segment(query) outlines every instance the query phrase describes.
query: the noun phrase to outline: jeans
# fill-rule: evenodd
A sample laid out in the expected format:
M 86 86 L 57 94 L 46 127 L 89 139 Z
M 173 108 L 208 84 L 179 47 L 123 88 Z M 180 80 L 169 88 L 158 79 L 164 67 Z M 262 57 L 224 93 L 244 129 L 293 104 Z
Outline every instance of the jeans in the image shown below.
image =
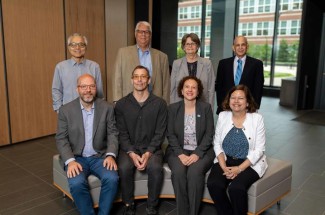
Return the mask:
M 101 183 L 101 188 L 99 200 L 99 208 L 98 215 L 107 215 L 109 214 L 118 189 L 118 181 L 119 179 L 117 171 L 107 170 L 103 165 L 104 158 L 93 157 L 75 157 L 76 161 L 82 166 L 83 169 L 78 176 L 72 178 L 68 178 L 69 187 L 76 206 L 79 211 L 81 215 L 95 215 L 93 207 L 93 202 L 89 191 L 88 176 L 92 174 L 100 179 Z

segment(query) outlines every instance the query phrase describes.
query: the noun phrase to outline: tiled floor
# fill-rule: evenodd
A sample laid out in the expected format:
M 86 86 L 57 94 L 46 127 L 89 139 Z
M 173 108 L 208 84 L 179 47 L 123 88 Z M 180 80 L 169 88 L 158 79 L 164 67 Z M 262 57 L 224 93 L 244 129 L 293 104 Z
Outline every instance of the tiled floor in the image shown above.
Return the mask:
M 292 189 L 291 193 L 282 200 L 280 208 L 275 205 L 262 214 L 267 215 L 273 215 L 277 214 L 286 215 L 325 215 L 325 126 L 320 126 L 303 123 L 291 120 L 303 113 L 279 106 L 279 100 L 274 98 L 263 98 L 262 105 L 260 112 L 264 115 L 267 132 L 267 155 L 273 157 L 285 160 L 290 160 L 293 164 L 293 176 Z M 57 153 L 53 136 L 38 139 L 0 148 L 0 215 L 16 214 L 33 215 L 49 215 L 78 214 L 71 200 L 67 198 L 62 198 L 62 194 L 52 185 L 52 156 Z M 159 211 L 161 215 L 176 215 L 174 200 L 161 200 L 160 210 Z M 202 204 L 201 214 L 216 214 L 212 205 L 206 204 Z M 145 201 L 137 201 L 137 214 L 141 215 L 145 213 Z M 115 203 L 112 212 L 113 215 L 121 214 L 121 203 Z

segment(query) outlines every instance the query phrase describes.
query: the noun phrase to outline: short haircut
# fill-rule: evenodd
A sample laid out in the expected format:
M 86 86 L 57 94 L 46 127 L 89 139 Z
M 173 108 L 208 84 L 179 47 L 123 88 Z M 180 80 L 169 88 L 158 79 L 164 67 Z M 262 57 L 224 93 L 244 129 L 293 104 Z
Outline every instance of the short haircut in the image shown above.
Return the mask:
M 182 47 L 183 51 L 186 43 L 187 38 L 191 38 L 191 40 L 197 44 L 198 48 L 200 48 L 201 43 L 199 38 L 197 34 L 193 33 L 188 33 L 190 34 L 185 34 L 182 38 L 181 45 L 181 49 Z
M 86 36 L 83 35 L 79 33 L 74 33 L 68 37 L 67 44 L 68 46 L 71 42 L 72 38 L 78 36 L 78 37 L 82 37 L 86 45 L 88 44 L 88 42 Z
M 248 113 L 252 113 L 256 112 L 258 106 L 257 105 L 249 89 L 246 85 L 241 84 L 236 86 L 235 86 L 230 89 L 227 94 L 222 104 L 223 111 L 224 110 L 231 111 L 230 104 L 229 106 L 230 100 L 230 98 L 233 92 L 237 90 L 240 90 L 244 92 L 248 106 L 246 108 Z
M 196 82 L 198 86 L 198 92 L 197 99 L 200 99 L 202 95 L 203 91 L 204 87 L 203 89 L 203 85 L 201 81 L 201 80 L 194 76 L 186 76 L 182 78 L 178 85 L 177 90 L 178 95 L 180 98 L 184 98 L 183 93 L 182 95 L 182 90 L 186 81 L 188 80 L 192 80 L 196 81 Z
M 80 80 L 85 77 L 87 77 L 92 78 L 95 84 L 96 84 L 96 79 L 90 74 L 86 73 L 78 77 L 77 81 L 77 85 L 81 84 L 80 83 Z
M 150 74 L 148 68 L 141 65 L 137 65 L 139 66 L 136 66 L 132 72 L 132 74 L 131 79 L 133 76 L 134 72 L 138 69 L 143 69 L 147 71 L 147 74 L 150 79 Z
M 233 42 L 233 45 L 235 45 L 236 39 L 242 37 L 240 38 L 244 38 L 246 45 L 248 45 L 248 42 L 246 37 L 241 35 L 237 35 L 239 36 L 236 36 Z
M 152 29 L 150 23 L 146 21 L 139 21 L 136 26 L 135 29 L 135 34 L 138 29 L 139 31 L 139 27 L 140 25 L 144 25 L 148 27 L 149 32 L 152 32 Z

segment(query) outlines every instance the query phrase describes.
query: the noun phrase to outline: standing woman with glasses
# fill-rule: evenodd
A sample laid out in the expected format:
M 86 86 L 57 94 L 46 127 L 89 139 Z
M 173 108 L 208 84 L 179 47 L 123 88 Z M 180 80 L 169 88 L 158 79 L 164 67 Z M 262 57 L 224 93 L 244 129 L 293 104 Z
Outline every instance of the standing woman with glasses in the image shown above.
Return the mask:
M 203 93 L 201 99 L 203 101 L 210 103 L 213 111 L 214 104 L 215 86 L 215 75 L 211 61 L 208 59 L 202 58 L 197 54 L 201 44 L 199 37 L 193 33 L 185 34 L 182 39 L 181 46 L 185 53 L 185 56 L 181 58 L 174 61 L 173 63 L 171 75 L 171 84 L 170 103 L 174 103 L 181 100 L 177 93 L 177 88 L 178 84 L 183 77 L 188 76 L 192 76 L 196 77 L 200 79 L 203 85 Z

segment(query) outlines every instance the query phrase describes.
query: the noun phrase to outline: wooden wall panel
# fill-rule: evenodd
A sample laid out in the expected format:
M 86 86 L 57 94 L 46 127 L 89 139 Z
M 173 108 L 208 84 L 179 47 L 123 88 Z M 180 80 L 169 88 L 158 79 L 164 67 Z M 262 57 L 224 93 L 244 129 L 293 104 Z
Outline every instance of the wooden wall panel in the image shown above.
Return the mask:
M 106 78 L 105 47 L 105 9 L 104 0 L 65 0 L 65 14 L 66 34 L 66 38 L 70 35 L 77 32 L 82 34 L 86 36 L 88 40 L 88 44 L 87 51 L 85 56 L 89 59 L 95 61 L 99 64 L 101 69 L 102 77 L 104 88 L 104 92 L 106 92 Z M 69 52 L 68 55 L 70 57 Z
M 5 72 L 4 63 L 3 59 L 4 59 L 3 41 L 3 37 L 2 28 L 0 28 L 0 104 L 1 102 L 2 106 L 0 109 L 0 145 L 3 145 L 10 144 L 9 131 L 8 110 L 7 96 L 7 92 L 5 80 Z
M 118 0 L 120 1 L 112 0 L 105 0 L 105 8 L 106 42 L 106 48 L 107 52 L 106 56 L 107 70 L 107 100 L 112 102 L 112 82 L 114 69 L 114 65 L 118 49 L 126 46 L 135 44 L 135 40 L 134 29 L 135 26 L 134 21 L 135 14 L 134 13 L 134 0 Z
M 56 113 L 52 110 L 51 87 L 55 64 L 65 58 L 63 0 L 2 0 L 3 21 L 4 29 L 4 37 L 6 56 L 9 102 L 12 142 L 14 143 L 55 133 L 56 127 Z

